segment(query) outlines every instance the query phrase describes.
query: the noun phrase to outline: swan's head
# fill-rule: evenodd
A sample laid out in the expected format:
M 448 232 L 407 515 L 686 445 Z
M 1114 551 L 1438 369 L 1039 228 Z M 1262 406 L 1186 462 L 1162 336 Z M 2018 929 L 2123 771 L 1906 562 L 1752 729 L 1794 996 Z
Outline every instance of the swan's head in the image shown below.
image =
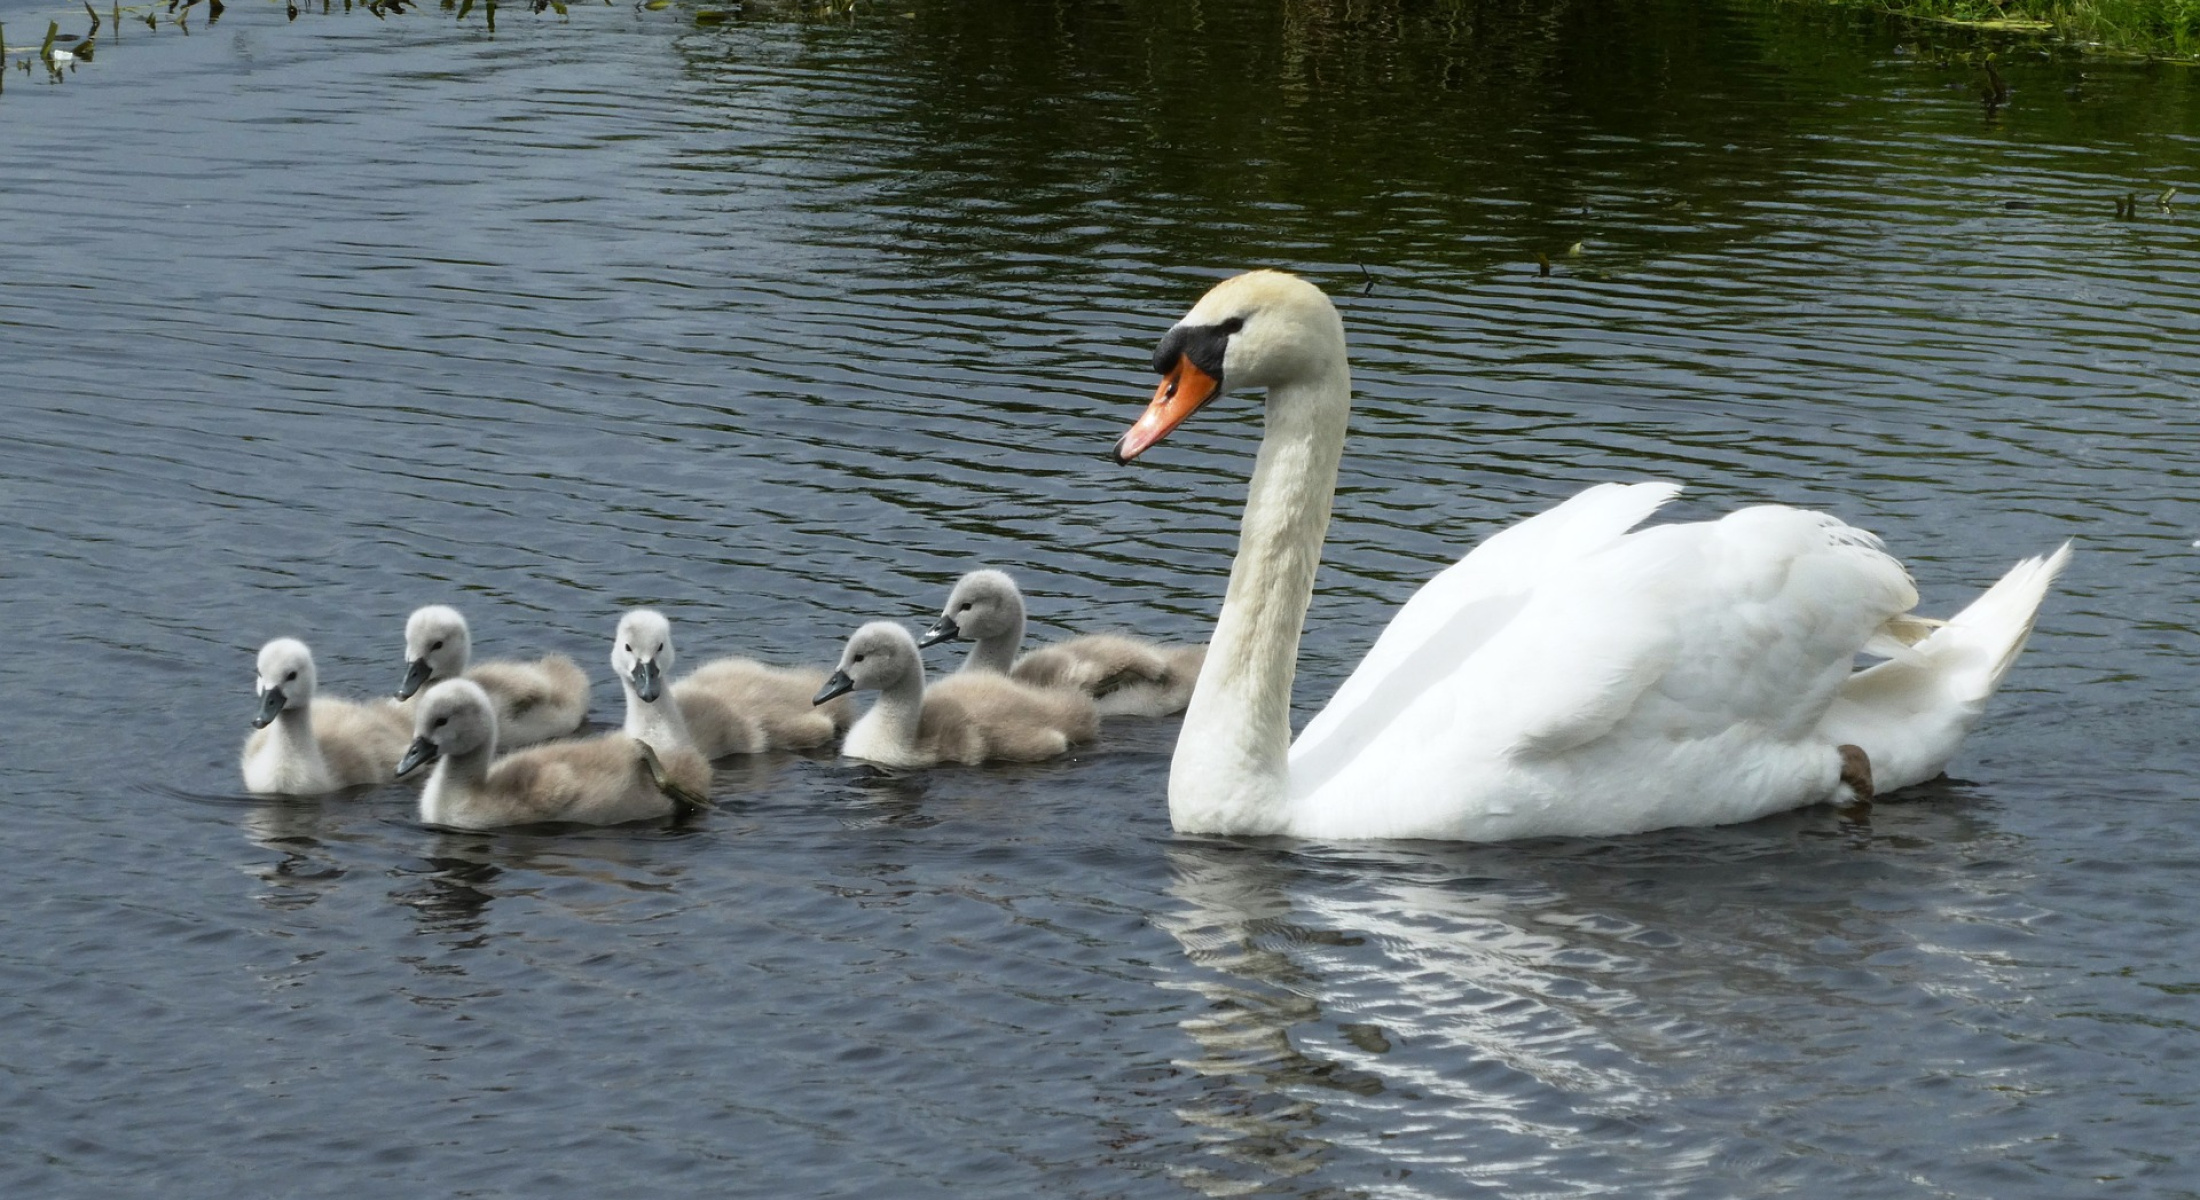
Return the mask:
M 1263 389 L 1318 377 L 1344 368 L 1345 346 L 1341 320 L 1327 296 L 1311 283 L 1287 273 L 1261 269 L 1216 284 L 1163 338 L 1153 357 L 1154 368 L 1163 378 L 1148 409 L 1115 445 L 1117 461 L 1130 462 L 1227 388 Z
M 435 684 L 425 694 L 416 709 L 414 721 L 416 736 L 396 769 L 399 777 L 440 758 L 464 756 L 477 751 L 494 752 L 496 729 L 494 710 L 486 691 L 470 680 L 454 679 Z
M 664 679 L 672 672 L 676 658 L 668 619 L 654 609 L 635 609 L 625 614 L 618 624 L 610 661 L 616 675 L 644 702 L 654 702 L 662 692 Z
M 406 624 L 406 655 L 408 670 L 398 693 L 400 699 L 408 698 L 425 685 L 433 681 L 456 678 L 462 675 L 470 659 L 470 631 L 464 618 L 455 608 L 432 604 L 412 612 Z
M 922 659 L 915 639 L 906 629 L 894 622 L 880 621 L 864 625 L 849 639 L 837 668 L 814 698 L 813 704 L 822 704 L 846 692 L 857 690 L 886 690 L 904 682 L 913 673 L 921 679 L 923 671 Z
M 311 652 L 303 642 L 292 638 L 278 638 L 267 643 L 258 651 L 256 687 L 259 704 L 253 723 L 255 728 L 265 728 L 286 708 L 304 708 L 309 704 L 316 686 L 316 672 Z
M 965 574 L 953 588 L 940 617 L 918 641 L 918 647 L 928 647 L 943 641 L 980 640 L 1017 631 L 1024 616 L 1024 606 L 1020 591 L 1013 578 L 1003 571 L 984 569 Z

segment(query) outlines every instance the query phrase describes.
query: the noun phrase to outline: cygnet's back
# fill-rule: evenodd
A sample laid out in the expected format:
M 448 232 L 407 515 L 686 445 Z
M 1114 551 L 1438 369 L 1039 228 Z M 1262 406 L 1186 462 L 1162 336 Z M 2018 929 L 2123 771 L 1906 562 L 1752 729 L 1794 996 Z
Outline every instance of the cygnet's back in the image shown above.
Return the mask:
M 398 703 L 387 699 L 359 702 L 317 695 L 317 676 L 310 649 L 297 639 L 281 638 L 267 643 L 259 653 L 256 670 L 260 708 L 242 753 L 241 766 L 246 788 L 256 793 L 309 795 L 392 781 L 411 729 Z
M 710 765 L 692 749 L 676 748 L 659 753 L 620 732 L 582 740 L 546 743 L 494 759 L 496 728 L 492 703 L 480 685 L 461 679 L 437 684 L 422 697 L 415 714 L 415 737 L 400 769 L 407 772 L 432 761 L 436 769 L 422 794 L 420 820 L 431 825 L 478 829 L 551 822 L 604 825 L 672 816 L 700 806 L 710 786 Z
M 989 569 L 964 574 L 952 590 L 944 610 L 919 645 L 962 639 L 975 643 L 964 664 L 963 673 L 1001 673 L 1035 687 L 1075 689 L 1093 699 L 1101 716 L 1163 716 L 1185 709 L 1205 656 L 1205 646 L 1169 646 L 1126 635 L 1100 634 L 1078 636 L 1018 657 L 1026 622 L 1025 604 L 1019 587 L 1007 572 Z
M 500 743 L 507 750 L 571 734 L 585 721 L 589 703 L 589 682 L 586 674 L 569 656 L 554 654 L 535 660 L 494 660 L 478 663 L 470 662 L 470 630 L 462 614 L 447 605 L 429 605 L 413 611 L 406 624 L 407 673 L 399 692 L 400 699 L 410 698 L 426 686 L 449 679 L 467 678 L 482 686 L 492 700 L 498 718 Z
M 1091 741 L 1098 733 L 1099 715 L 1093 702 L 1076 690 L 1035 687 L 1010 677 L 981 673 L 957 673 L 928 688 L 917 737 L 918 745 L 931 747 L 938 761 L 977 763 L 987 761 L 1040 761 L 1060 756 L 1076 745 Z
M 982 672 L 958 675 L 927 689 L 919 650 L 909 632 L 890 622 L 876 622 L 859 629 L 846 646 L 838 669 L 817 696 L 820 703 L 850 690 L 876 690 L 880 697 L 849 730 L 842 748 L 844 755 L 899 767 L 923 767 L 943 762 L 1034 761 L 1055 757 L 1096 735 L 1099 719 L 1089 699 L 1074 691 L 1031 688 L 1004 676 Z
M 672 691 L 700 745 L 721 746 L 710 757 L 780 749 L 807 750 L 828 744 L 852 722 L 854 708 L 843 696 L 818 707 L 811 700 L 830 674 L 824 669 L 773 667 L 747 658 L 729 657 L 708 662 L 674 684 Z

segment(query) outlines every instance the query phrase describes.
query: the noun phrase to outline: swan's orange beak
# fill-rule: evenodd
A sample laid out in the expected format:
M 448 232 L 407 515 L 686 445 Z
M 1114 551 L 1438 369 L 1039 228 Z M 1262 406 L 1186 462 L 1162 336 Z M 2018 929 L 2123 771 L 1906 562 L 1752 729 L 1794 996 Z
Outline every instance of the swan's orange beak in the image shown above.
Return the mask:
M 1220 391 L 1220 381 L 1194 364 L 1189 354 L 1179 354 L 1175 365 L 1162 380 L 1148 408 L 1119 440 L 1113 452 L 1118 463 L 1128 463 L 1163 438 Z

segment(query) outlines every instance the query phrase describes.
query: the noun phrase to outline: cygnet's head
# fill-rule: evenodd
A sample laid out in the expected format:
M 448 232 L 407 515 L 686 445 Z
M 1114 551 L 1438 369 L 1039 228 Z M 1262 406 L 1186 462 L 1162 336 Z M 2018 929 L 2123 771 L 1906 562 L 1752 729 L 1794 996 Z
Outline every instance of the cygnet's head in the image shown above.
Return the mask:
M 851 690 L 886 690 L 902 683 L 913 673 L 921 679 L 923 672 L 922 660 L 914 637 L 899 624 L 887 620 L 865 624 L 849 639 L 836 670 L 813 699 L 813 704 L 821 704 Z
M 1345 346 L 1342 322 L 1329 298 L 1316 286 L 1286 272 L 1262 270 L 1241 274 L 1214 286 L 1163 338 L 1153 356 L 1154 370 L 1163 377 L 1147 410 L 1116 444 L 1116 461 L 1127 463 L 1159 441 L 1210 400 L 1231 388 L 1262 389 L 1311 379 L 1345 368 Z
M 455 609 L 441 604 L 421 607 L 411 614 L 406 625 L 406 655 L 408 670 L 398 694 L 400 699 L 409 698 L 425 684 L 462 676 L 470 658 L 470 632 L 464 617 Z
M 286 708 L 305 708 L 310 702 L 316 686 L 316 672 L 311 652 L 303 642 L 293 638 L 278 638 L 265 644 L 258 653 L 256 687 L 259 704 L 253 723 L 255 728 L 265 728 Z
M 397 767 L 399 777 L 440 758 L 465 756 L 478 750 L 494 751 L 496 734 L 495 712 L 486 691 L 471 680 L 455 679 L 436 683 L 425 693 L 415 711 L 415 738 Z
M 654 702 L 662 692 L 664 678 L 672 673 L 676 658 L 668 619 L 655 609 L 634 609 L 623 615 L 617 627 L 610 660 L 616 675 L 644 702 Z
M 1013 578 L 1003 571 L 984 569 L 965 574 L 953 588 L 940 617 L 917 642 L 920 647 L 928 647 L 943 641 L 983 639 L 1016 631 L 1025 614 L 1021 593 Z

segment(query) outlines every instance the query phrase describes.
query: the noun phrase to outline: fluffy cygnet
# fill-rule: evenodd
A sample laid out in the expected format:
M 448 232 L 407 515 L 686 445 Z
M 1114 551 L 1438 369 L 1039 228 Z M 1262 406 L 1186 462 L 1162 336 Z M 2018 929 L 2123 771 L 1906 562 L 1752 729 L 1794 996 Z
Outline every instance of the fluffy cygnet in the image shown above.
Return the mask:
M 534 661 L 496 660 L 470 665 L 470 630 L 463 616 L 452 607 L 432 604 L 415 610 L 406 623 L 406 651 L 408 670 L 397 696 L 402 700 L 411 698 L 426 685 L 462 677 L 475 681 L 489 694 L 496 709 L 501 747 L 510 749 L 572 734 L 585 720 L 589 703 L 589 683 L 585 672 L 567 655 L 550 655 Z
M 927 689 L 919 646 L 907 630 L 892 622 L 876 622 L 860 627 L 847 644 L 837 669 L 816 696 L 820 705 L 852 690 L 879 691 L 879 699 L 849 730 L 841 748 L 844 755 L 896 767 L 924 767 L 943 762 L 976 763 L 995 760 L 1034 761 L 1055 757 L 1096 735 L 1099 718 L 1090 699 L 1075 690 L 1035 688 L 994 672 L 963 672 Z
M 713 660 L 666 688 L 665 684 L 677 661 L 668 620 L 656 610 L 637 609 L 621 617 L 610 660 L 626 694 L 626 733 L 664 751 L 668 746 L 692 746 L 708 759 L 780 749 L 809 749 L 829 744 L 853 718 L 852 705 L 844 699 L 813 707 L 811 698 L 827 679 L 826 670 L 772 667 L 746 658 L 731 657 Z
M 432 762 L 435 768 L 421 796 L 420 819 L 430 825 L 474 830 L 554 821 L 603 825 L 688 814 L 704 806 L 710 783 L 710 764 L 690 748 L 659 750 L 622 733 L 538 745 L 496 759 L 497 727 L 493 704 L 485 690 L 471 680 L 457 679 L 433 685 L 415 706 L 413 740 L 396 767 L 400 776 Z
M 918 643 L 921 647 L 955 639 L 975 642 L 961 669 L 966 672 L 999 672 L 1036 687 L 1074 689 L 1092 697 L 1101 716 L 1164 716 L 1184 710 L 1205 658 L 1206 646 L 1167 646 L 1132 637 L 1102 634 L 1080 636 L 1016 657 L 1025 632 L 1026 612 L 1020 589 L 1008 573 L 989 569 L 967 573 L 957 582 L 940 617 Z
M 311 652 L 302 641 L 281 637 L 262 646 L 257 659 L 258 710 L 253 723 L 256 730 L 245 743 L 241 764 L 245 786 L 253 792 L 308 795 L 324 793 L 358 785 L 390 783 L 411 731 L 405 714 L 394 700 L 356 702 L 316 696 L 317 677 Z

